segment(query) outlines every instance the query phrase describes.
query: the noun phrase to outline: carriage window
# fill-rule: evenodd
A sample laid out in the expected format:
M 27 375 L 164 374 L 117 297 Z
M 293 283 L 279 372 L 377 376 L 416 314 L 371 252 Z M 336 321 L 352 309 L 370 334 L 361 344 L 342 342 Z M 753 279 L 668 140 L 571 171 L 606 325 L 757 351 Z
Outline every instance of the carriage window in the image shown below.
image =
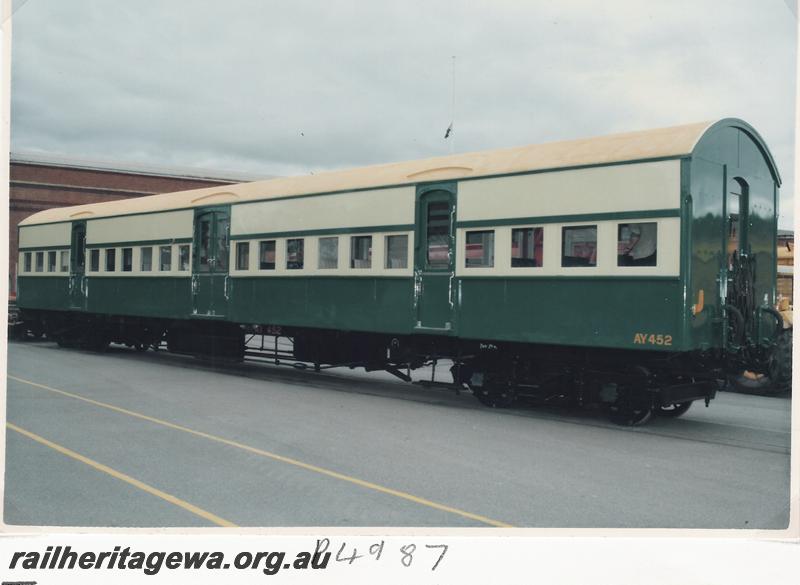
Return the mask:
M 106 249 L 105 254 L 106 262 L 106 266 L 105 268 L 106 272 L 115 272 L 115 254 L 116 250 L 112 248 L 113 249 Z
M 494 230 L 488 230 L 486 231 L 472 231 L 466 233 L 465 267 L 494 267 Z
M 408 264 L 408 235 L 391 235 L 385 237 L 386 260 L 385 265 L 386 268 L 395 269 L 407 268 Z
M 428 267 L 432 269 L 448 269 L 450 265 L 449 243 L 450 245 L 450 204 L 447 202 L 433 202 L 428 205 L 427 228 L 427 257 Z
M 60 272 L 69 272 L 69 251 L 64 250 L 60 252 Z
M 31 252 L 25 252 L 24 255 L 24 272 L 31 272 L 32 266 L 32 256 Z
M 56 251 L 49 251 L 48 253 L 47 272 L 56 272 L 56 262 L 57 258 Z
M 259 242 L 259 268 L 262 270 L 275 270 L 275 251 L 276 245 L 275 240 L 269 240 Z
M 122 248 L 122 272 L 131 272 L 133 263 L 133 248 Z
M 90 271 L 95 272 L 99 272 L 100 268 L 100 249 L 90 249 Z
M 249 267 L 249 242 L 237 242 L 236 247 L 236 270 L 247 270 Z
M 372 236 L 351 236 L 351 268 L 365 268 L 367 269 L 371 267 L 372 241 Z
M 338 237 L 321 237 L 319 240 L 319 256 L 318 269 L 336 269 L 338 266 Z
M 656 266 L 657 258 L 657 222 L 646 222 L 644 223 L 626 223 L 618 225 L 618 266 Z
M 35 252 L 35 272 L 44 272 L 44 252 Z
M 526 228 L 512 229 L 511 267 L 541 267 L 543 260 L 543 228 L 538 227 L 536 228 Z
M 287 239 L 287 250 L 286 265 L 287 269 L 303 269 L 304 259 L 304 239 Z
M 172 263 L 172 246 L 160 246 L 159 251 L 159 265 L 160 271 L 170 271 Z
M 590 225 L 588 226 L 571 226 L 562 228 L 562 266 L 567 267 L 588 266 L 592 267 L 597 265 L 597 225 Z
M 178 249 L 179 253 L 179 262 L 178 271 L 188 271 L 190 266 L 190 246 L 187 244 L 183 245 L 180 245 Z
M 141 249 L 140 270 L 143 272 L 148 272 L 152 270 L 152 247 L 142 247 Z

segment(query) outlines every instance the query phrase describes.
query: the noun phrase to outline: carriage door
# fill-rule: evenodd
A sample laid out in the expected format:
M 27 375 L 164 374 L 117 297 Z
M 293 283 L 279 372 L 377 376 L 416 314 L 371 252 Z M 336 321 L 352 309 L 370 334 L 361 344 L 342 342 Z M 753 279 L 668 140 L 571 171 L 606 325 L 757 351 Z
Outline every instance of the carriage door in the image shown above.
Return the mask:
M 455 185 L 450 184 L 418 188 L 414 277 L 415 318 L 415 331 L 421 332 L 450 333 L 454 330 L 454 315 L 455 223 Z
M 226 316 L 230 285 L 229 272 L 229 208 L 206 208 L 196 210 L 194 225 L 194 245 L 192 284 L 193 306 L 193 315 L 199 317 L 222 317 Z
M 77 221 L 72 224 L 70 255 L 69 298 L 69 308 L 75 310 L 85 310 L 88 291 L 87 278 L 85 274 L 86 240 L 86 221 Z

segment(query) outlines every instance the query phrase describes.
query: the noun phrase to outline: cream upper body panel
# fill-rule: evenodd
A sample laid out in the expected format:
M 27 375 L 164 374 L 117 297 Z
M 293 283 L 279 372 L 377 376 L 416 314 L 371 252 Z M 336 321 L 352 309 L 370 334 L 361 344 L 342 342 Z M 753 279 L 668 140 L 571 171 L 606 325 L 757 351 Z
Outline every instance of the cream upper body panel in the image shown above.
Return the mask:
M 98 244 L 133 241 L 168 240 L 179 238 L 191 238 L 193 234 L 193 221 L 194 215 L 192 210 L 182 210 L 168 213 L 128 216 L 100 219 L 87 222 L 87 237 L 86 242 L 89 246 Z
M 71 243 L 71 225 L 67 223 L 62 224 L 44 225 L 31 225 L 20 231 L 19 236 L 19 249 L 33 248 L 69 246 Z
M 430 181 L 458 180 L 535 171 L 688 155 L 712 122 L 694 124 L 585 139 L 471 153 L 322 173 L 315 175 L 282 178 L 128 199 L 123 201 L 100 203 L 44 210 L 21 221 L 20 226 L 66 221 L 237 203 L 266 199 L 402 185 Z
M 341 194 L 336 197 L 312 197 L 253 203 L 232 207 L 231 236 L 279 232 L 306 231 L 319 229 L 348 228 L 413 224 L 415 193 L 413 186 L 393 189 L 362 191 Z
M 577 214 L 618 212 L 629 210 L 645 211 L 650 210 L 679 209 L 680 205 L 680 160 L 668 160 L 653 162 L 588 168 L 459 182 L 458 193 L 458 221 L 499 219 L 521 217 L 540 217 Z

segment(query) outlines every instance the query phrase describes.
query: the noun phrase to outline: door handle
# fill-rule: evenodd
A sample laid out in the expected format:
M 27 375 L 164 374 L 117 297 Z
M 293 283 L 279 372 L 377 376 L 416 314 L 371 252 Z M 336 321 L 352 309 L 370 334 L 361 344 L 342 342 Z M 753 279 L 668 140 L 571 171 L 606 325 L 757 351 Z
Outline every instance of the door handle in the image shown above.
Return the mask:
M 198 279 L 197 275 L 192 275 L 191 282 L 191 290 L 193 295 L 196 295 L 198 290 Z
M 227 302 L 229 299 L 229 282 L 230 276 L 226 275 L 224 279 L 224 297 Z

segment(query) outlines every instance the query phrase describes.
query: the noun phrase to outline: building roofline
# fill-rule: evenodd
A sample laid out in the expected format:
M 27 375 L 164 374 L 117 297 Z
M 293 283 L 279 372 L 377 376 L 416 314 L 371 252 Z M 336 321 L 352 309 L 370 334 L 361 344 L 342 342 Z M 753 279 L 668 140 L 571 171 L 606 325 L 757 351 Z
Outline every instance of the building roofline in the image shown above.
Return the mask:
M 239 172 L 219 170 L 176 167 L 162 167 L 138 164 L 80 159 L 30 153 L 17 153 L 11 152 L 10 157 L 10 164 L 20 164 L 102 172 L 132 175 L 144 175 L 154 177 L 203 181 L 211 181 L 232 184 L 274 178 L 269 175 L 251 175 Z

